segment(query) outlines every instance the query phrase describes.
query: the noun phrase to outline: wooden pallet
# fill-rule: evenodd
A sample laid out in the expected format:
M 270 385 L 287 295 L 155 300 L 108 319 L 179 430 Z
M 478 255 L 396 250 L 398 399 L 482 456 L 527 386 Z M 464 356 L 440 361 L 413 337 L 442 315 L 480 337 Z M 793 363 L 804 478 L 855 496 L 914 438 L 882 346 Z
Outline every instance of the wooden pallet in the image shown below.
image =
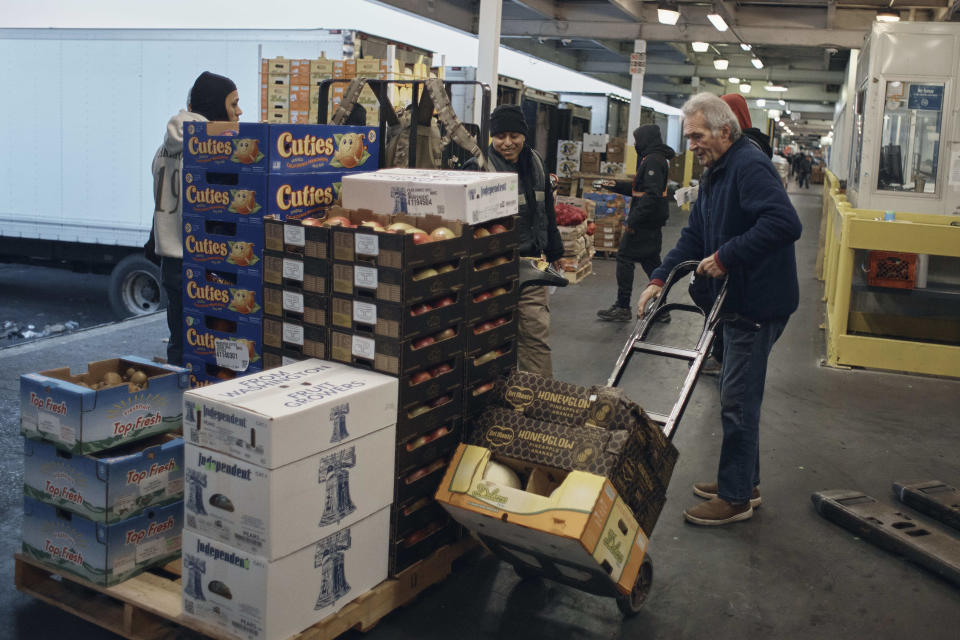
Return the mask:
M 575 272 L 564 272 L 564 275 L 570 284 L 576 284 L 578 283 L 588 276 L 592 274 L 593 270 L 592 266 L 592 262 L 588 262 L 582 266 Z
M 180 638 L 186 629 L 219 640 L 231 638 L 218 629 L 182 615 L 180 561 L 143 573 L 112 587 L 102 587 L 71 575 L 61 574 L 37 561 L 21 554 L 15 554 L 15 586 L 21 591 L 130 640 L 160 640 Z M 437 550 L 434 554 L 378 585 L 324 620 L 294 636 L 289 640 L 330 640 L 352 629 L 367 631 L 392 611 L 413 601 L 423 590 L 445 579 L 451 572 L 453 562 L 476 544 L 471 537 Z

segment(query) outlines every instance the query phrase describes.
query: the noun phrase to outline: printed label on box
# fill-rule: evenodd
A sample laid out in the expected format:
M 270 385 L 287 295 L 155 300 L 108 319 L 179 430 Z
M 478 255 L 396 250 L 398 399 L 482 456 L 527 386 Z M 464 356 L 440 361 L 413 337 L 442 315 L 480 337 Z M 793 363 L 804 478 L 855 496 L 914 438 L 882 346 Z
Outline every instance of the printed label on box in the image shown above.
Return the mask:
M 60 421 L 58 416 L 41 410 L 38 414 L 38 422 L 37 422 L 39 431 L 59 437 L 61 429 Z
M 297 226 L 290 224 L 284 225 L 284 240 L 285 244 L 296 246 L 305 246 L 305 230 L 303 226 Z
M 283 277 L 285 278 L 303 282 L 304 277 L 304 264 L 302 261 L 283 258 Z
M 283 332 L 283 341 L 286 342 L 302 346 L 304 343 L 304 330 L 302 326 L 290 323 L 284 322 L 282 330 Z
M 443 216 L 445 212 L 445 207 L 440 201 L 440 195 L 438 191 L 430 187 L 409 187 L 406 191 L 406 197 L 407 213 L 410 215 L 427 215 L 434 214 Z
M 215 338 L 215 343 L 216 361 L 217 365 L 223 367 L 236 371 L 245 371 L 248 367 L 250 363 L 249 347 L 245 344 L 231 339 Z
M 357 287 L 377 290 L 378 282 L 377 268 L 358 266 L 354 266 L 354 285 Z
M 301 173 L 334 172 L 348 170 L 371 170 L 379 165 L 379 152 L 378 131 L 375 127 L 318 125 L 294 126 L 273 125 L 270 129 L 271 156 L 270 160 L 271 172 L 283 174 Z
M 353 355 L 367 359 L 374 359 L 375 355 L 375 341 L 374 339 L 357 336 L 352 336 L 352 353 Z
M 379 246 L 378 237 L 374 234 L 365 234 L 357 233 L 355 236 L 355 250 L 357 254 L 376 256 L 379 254 Z
M 366 324 L 375 325 L 377 320 L 377 308 L 375 304 L 354 301 L 353 308 L 353 317 L 355 321 Z
M 283 293 L 283 308 L 284 310 L 302 314 L 304 311 L 304 297 L 302 293 L 284 290 Z

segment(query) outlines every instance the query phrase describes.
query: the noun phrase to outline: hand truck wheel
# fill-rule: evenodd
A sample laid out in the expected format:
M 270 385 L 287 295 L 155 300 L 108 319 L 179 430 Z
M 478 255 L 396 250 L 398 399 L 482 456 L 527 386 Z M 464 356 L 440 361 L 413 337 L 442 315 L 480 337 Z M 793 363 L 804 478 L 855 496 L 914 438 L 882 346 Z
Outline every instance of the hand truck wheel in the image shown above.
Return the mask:
M 638 613 L 644 604 L 652 585 L 653 573 L 653 565 L 649 553 L 643 559 L 636 581 L 630 594 L 616 597 L 617 604 L 624 617 L 631 617 Z

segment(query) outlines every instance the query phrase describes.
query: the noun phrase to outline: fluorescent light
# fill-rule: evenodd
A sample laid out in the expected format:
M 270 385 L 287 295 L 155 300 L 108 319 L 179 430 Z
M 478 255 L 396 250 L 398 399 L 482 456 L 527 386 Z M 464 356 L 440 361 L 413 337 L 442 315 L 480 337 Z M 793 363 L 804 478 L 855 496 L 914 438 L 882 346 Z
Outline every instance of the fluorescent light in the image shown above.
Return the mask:
M 786 103 L 783 99 L 779 99 L 778 101 L 779 105 L 784 106 L 786 105 Z
M 732 84 L 739 84 L 740 82 L 740 78 L 736 77 L 728 77 L 728 82 Z
M 705 42 L 695 41 L 691 43 L 693 51 L 699 53 L 707 52 L 709 48 L 709 43 Z
M 717 58 L 713 60 L 714 69 L 721 70 L 725 70 L 728 68 L 729 62 L 727 59 Z
M 771 84 L 767 84 L 764 89 L 770 92 L 785 92 L 789 89 L 784 86 Z
M 885 11 L 881 12 L 877 12 L 876 19 L 878 22 L 900 22 L 900 17 L 899 13 L 890 11 Z
M 739 88 L 741 93 L 750 93 L 752 87 L 751 85 L 747 83 L 742 83 L 744 84 L 740 84 Z
M 758 108 L 762 108 L 766 106 L 766 100 L 764 99 L 759 99 L 756 101 L 756 105 Z
M 740 46 L 743 51 L 750 51 L 752 48 L 751 44 L 741 43 Z
M 711 23 L 718 31 L 723 32 L 727 30 L 728 26 L 721 15 L 717 13 L 711 13 L 707 15 L 707 18 Z
M 751 64 L 757 69 L 761 69 L 763 68 L 763 64 L 761 60 L 757 57 L 753 57 L 751 60 Z
M 680 16 L 679 10 L 667 8 L 658 8 L 658 21 L 662 24 L 671 25 L 676 25 Z

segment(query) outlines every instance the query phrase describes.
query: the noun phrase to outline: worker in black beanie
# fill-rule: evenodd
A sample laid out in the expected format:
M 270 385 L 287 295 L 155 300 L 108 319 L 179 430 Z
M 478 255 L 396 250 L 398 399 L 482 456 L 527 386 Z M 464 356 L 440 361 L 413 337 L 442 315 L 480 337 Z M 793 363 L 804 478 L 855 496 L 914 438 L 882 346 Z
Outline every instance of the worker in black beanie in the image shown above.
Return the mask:
M 563 243 L 556 223 L 553 194 L 542 159 L 536 151 L 526 144 L 528 127 L 520 107 L 513 105 L 501 105 L 492 112 L 489 123 L 492 142 L 486 153 L 485 171 L 516 173 L 518 177 L 518 230 L 520 239 L 519 256 L 545 256 L 548 261 L 556 262 L 563 256 Z M 552 361 L 549 343 L 550 318 L 549 313 L 549 292 L 545 286 L 530 286 L 522 290 L 518 308 L 519 316 L 517 348 L 518 368 L 552 378 Z M 465 170 L 479 170 L 477 160 L 472 158 L 464 166 Z
M 211 121 L 237 121 L 242 111 L 238 113 L 232 113 L 237 108 L 237 88 L 234 82 L 227 77 L 205 71 L 196 80 L 191 90 L 188 103 L 188 108 L 191 112 L 199 114 Z

